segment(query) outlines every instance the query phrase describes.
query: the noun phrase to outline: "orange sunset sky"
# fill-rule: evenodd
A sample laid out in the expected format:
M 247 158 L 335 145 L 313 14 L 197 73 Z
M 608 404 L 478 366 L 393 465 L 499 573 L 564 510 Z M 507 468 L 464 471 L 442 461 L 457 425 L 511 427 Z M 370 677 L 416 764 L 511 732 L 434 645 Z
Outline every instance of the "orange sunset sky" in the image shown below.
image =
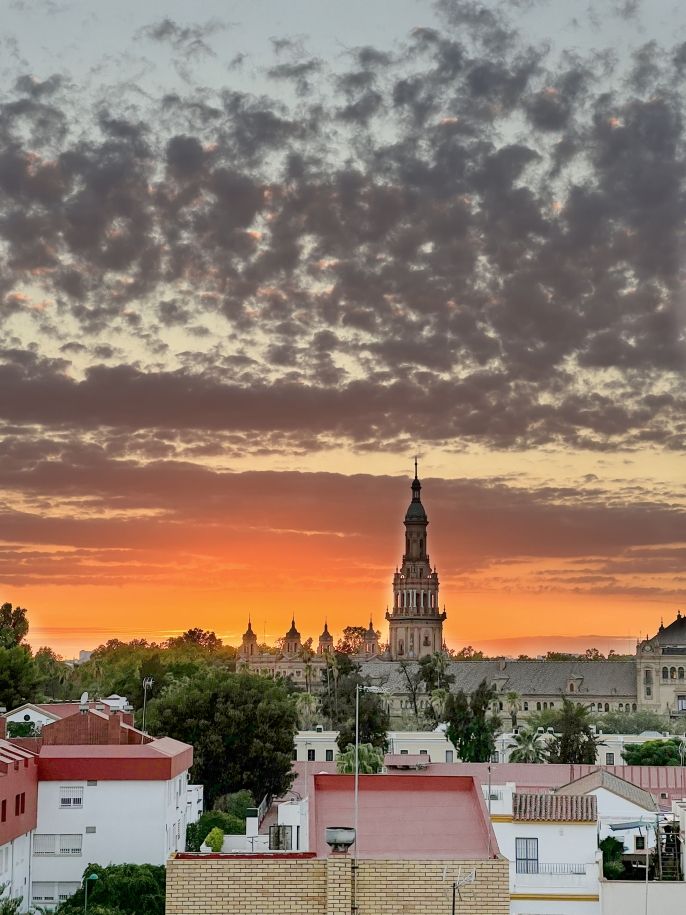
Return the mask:
M 32 646 L 50 645 L 66 658 L 111 638 L 162 640 L 190 627 L 204 627 L 237 645 L 249 618 L 269 643 L 286 633 L 292 614 L 304 638 L 373 621 L 384 637 L 393 570 L 400 563 L 413 457 L 418 453 L 431 556 L 439 571 L 447 644 L 515 654 L 594 647 L 624 652 L 684 608 L 686 587 L 685 434 L 686 60 L 668 0 L 619 16 L 617 4 L 599 4 L 572 18 L 567 4 L 420 2 L 325 4 L 308 0 L 269 6 L 235 0 L 230 23 L 220 0 L 207 0 L 200 19 L 178 0 L 154 8 L 127 0 L 101 8 L 76 0 L 40 15 L 28 4 L 10 4 L 3 14 L 7 47 L 0 110 L 0 599 L 29 608 Z

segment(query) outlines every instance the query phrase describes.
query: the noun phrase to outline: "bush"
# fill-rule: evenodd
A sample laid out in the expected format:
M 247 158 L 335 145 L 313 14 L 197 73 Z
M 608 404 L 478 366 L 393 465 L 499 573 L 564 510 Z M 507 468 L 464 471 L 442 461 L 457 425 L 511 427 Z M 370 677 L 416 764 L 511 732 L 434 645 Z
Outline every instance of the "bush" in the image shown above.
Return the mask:
M 232 835 L 241 835 L 245 833 L 245 820 L 232 814 L 217 810 L 212 810 L 202 814 L 197 823 L 188 825 L 186 835 L 186 851 L 198 852 L 203 841 L 212 828 L 217 827 L 225 834 Z
M 603 853 L 603 874 L 605 878 L 609 880 L 622 878 L 625 869 L 622 859 L 624 847 L 622 842 L 612 837 L 608 837 L 598 844 Z
M 213 853 L 217 853 L 221 852 L 224 838 L 224 834 L 219 827 L 214 827 L 205 838 L 204 843 L 206 845 L 210 848 Z
M 223 812 L 232 815 L 240 820 L 245 821 L 247 814 L 247 810 L 257 806 L 250 791 L 244 789 L 234 793 L 222 795 L 217 798 L 214 804 L 214 810 Z

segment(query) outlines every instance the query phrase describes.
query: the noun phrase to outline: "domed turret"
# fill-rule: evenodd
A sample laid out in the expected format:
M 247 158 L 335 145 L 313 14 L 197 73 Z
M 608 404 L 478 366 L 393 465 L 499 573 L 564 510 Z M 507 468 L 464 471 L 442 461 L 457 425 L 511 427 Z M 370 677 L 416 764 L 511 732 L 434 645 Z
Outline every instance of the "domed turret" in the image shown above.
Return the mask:
M 294 616 L 290 628 L 285 636 L 284 643 L 284 653 L 290 655 L 296 655 L 299 651 L 301 647 L 301 637 L 295 626 Z
M 244 658 L 254 657 L 257 652 L 257 637 L 253 630 L 252 630 L 250 617 L 249 619 L 248 628 L 242 637 L 241 656 Z
M 320 655 L 333 651 L 333 646 L 334 640 L 328 629 L 328 624 L 326 621 L 323 631 L 319 638 L 318 651 Z

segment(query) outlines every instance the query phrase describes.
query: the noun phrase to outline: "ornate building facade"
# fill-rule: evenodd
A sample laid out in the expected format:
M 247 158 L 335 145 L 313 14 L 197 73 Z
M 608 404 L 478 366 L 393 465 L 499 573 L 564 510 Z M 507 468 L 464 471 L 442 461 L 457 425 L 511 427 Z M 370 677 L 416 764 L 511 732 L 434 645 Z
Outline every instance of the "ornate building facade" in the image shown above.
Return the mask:
M 447 614 L 439 611 L 439 581 L 436 569 L 431 567 L 428 550 L 428 518 L 421 501 L 421 486 L 417 472 L 417 463 L 415 459 L 415 477 L 411 484 L 412 498 L 405 515 L 405 548 L 400 568 L 396 570 L 393 579 L 393 612 L 386 612 L 386 618 L 389 623 L 389 651 L 391 660 L 414 660 L 443 650 L 442 626 Z

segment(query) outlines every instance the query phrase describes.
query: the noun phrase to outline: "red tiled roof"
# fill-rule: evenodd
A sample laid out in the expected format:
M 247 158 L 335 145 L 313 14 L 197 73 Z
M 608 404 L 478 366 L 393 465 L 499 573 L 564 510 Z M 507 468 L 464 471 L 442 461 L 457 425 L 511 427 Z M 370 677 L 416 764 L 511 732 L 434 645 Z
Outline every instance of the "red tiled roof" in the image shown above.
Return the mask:
M 535 821 L 595 823 L 597 818 L 597 802 L 595 796 L 587 795 L 562 795 L 515 793 L 513 797 L 513 821 Z

